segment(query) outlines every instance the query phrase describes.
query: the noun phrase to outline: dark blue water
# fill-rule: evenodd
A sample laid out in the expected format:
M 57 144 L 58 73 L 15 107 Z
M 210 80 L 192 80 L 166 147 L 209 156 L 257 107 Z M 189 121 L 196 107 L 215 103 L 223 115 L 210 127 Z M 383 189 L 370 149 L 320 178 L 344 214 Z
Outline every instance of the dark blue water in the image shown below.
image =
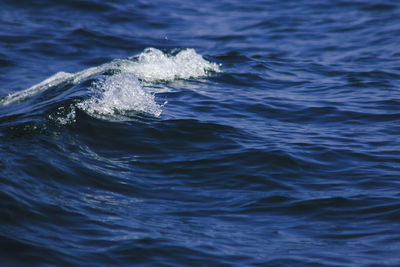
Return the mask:
M 400 266 L 400 3 L 396 1 L 241 1 L 237 0 L 223 1 L 36 0 L 2 0 L 0 6 L 0 265 L 79 266 L 247 266 Z

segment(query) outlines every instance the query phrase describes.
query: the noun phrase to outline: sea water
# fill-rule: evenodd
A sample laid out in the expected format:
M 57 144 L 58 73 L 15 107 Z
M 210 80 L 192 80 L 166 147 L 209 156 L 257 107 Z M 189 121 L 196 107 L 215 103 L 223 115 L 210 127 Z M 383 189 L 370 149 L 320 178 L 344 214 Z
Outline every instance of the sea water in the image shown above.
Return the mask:
M 400 90 L 400 4 L 396 1 L 236 1 L 133 1 L 61 0 L 19 1 L 3 0 L 0 5 L 0 260 L 4 266 L 310 266 L 400 266 L 399 245 L 400 189 Z

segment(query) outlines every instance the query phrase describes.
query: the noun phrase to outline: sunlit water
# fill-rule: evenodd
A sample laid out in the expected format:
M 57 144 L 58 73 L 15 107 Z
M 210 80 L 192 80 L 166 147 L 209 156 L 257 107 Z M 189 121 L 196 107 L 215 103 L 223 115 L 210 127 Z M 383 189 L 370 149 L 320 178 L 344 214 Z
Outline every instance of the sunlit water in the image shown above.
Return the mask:
M 2 265 L 159 266 L 400 266 L 400 154 L 399 124 L 400 118 L 400 4 L 395 1 L 134 1 L 119 0 L 17 1 L 5 0 L 0 3 L 0 254 Z

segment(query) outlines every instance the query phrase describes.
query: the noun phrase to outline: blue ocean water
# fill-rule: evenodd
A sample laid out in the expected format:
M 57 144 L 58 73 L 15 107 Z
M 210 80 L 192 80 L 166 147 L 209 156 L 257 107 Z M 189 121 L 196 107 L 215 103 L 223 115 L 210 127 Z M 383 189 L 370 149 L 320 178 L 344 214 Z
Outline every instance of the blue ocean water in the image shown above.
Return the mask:
M 273 1 L 265 0 L 246 1 L 232 0 L 214 1 L 44 0 L 1 0 L 0 8 L 0 260 L 4 266 L 261 266 L 400 266 L 400 250 L 400 2 L 392 0 Z

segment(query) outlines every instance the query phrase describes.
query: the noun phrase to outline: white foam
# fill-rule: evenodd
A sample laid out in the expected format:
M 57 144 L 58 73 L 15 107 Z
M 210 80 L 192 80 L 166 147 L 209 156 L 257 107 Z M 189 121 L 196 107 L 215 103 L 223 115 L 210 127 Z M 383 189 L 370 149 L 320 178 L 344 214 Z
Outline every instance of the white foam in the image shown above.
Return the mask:
M 137 78 L 132 73 L 121 73 L 112 76 L 108 76 L 104 81 L 97 83 L 93 89 L 94 91 L 94 96 L 78 104 L 76 106 L 94 117 L 117 119 L 125 118 L 133 111 L 147 113 L 157 117 L 162 113 L 161 106 L 156 103 L 154 95 L 144 90 Z

